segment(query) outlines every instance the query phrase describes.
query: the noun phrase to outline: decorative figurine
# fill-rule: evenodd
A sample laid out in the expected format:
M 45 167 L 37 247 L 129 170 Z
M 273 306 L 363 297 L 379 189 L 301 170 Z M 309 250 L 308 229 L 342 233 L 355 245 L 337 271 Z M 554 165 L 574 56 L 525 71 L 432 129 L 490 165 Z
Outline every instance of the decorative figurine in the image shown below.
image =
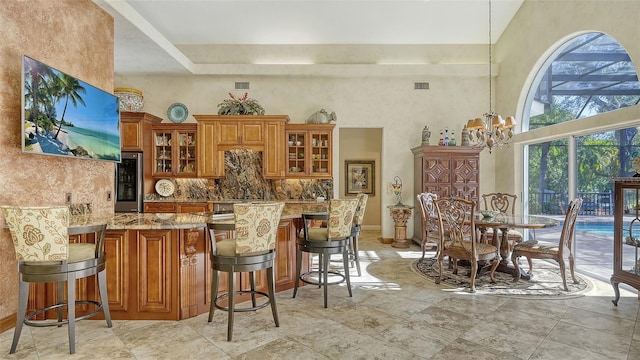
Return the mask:
M 431 133 L 429 127 L 427 126 L 425 126 L 422 131 L 422 145 L 429 145 L 429 141 Z

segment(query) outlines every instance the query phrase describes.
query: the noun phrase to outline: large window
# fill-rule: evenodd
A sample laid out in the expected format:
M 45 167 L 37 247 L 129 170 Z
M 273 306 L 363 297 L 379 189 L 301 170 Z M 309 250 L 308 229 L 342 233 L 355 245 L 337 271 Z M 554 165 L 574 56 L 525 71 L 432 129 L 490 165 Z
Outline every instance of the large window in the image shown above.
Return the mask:
M 633 176 L 632 159 L 640 154 L 640 138 L 638 125 L 617 125 L 613 120 L 600 125 L 600 120 L 616 118 L 605 113 L 629 106 L 638 106 L 640 99 L 640 90 L 636 70 L 627 53 L 617 41 L 602 33 L 589 33 L 577 37 L 559 47 L 540 69 L 529 92 L 523 116 L 523 131 L 530 131 L 538 141 L 527 145 L 524 149 L 526 167 L 524 171 L 526 210 L 529 214 L 543 214 L 561 220 L 569 200 L 574 197 L 582 197 L 583 203 L 575 234 L 576 254 L 576 266 L 580 271 L 605 280 L 609 278 L 612 266 L 613 210 L 612 177 Z M 561 227 L 540 230 L 528 235 L 551 241 L 557 241 Z M 625 199 L 625 210 L 634 206 L 633 201 Z M 583 127 L 581 123 L 589 123 L 593 130 Z
M 527 103 L 526 114 L 523 120 L 523 130 L 533 130 L 569 121 L 579 121 L 584 118 L 638 104 L 640 100 L 640 86 L 635 68 L 624 48 L 614 39 L 604 33 L 589 33 L 577 37 L 559 47 L 539 71 L 532 86 Z M 568 202 L 569 196 L 581 196 L 584 201 L 582 213 L 596 215 L 612 215 L 611 177 L 628 176 L 634 173 L 631 167 L 632 158 L 640 155 L 638 129 L 634 127 L 625 129 L 612 129 L 574 137 L 573 134 L 554 134 L 543 139 L 540 143 L 527 145 L 527 168 L 528 213 L 533 214 L 561 214 Z M 572 174 L 568 169 L 576 169 Z

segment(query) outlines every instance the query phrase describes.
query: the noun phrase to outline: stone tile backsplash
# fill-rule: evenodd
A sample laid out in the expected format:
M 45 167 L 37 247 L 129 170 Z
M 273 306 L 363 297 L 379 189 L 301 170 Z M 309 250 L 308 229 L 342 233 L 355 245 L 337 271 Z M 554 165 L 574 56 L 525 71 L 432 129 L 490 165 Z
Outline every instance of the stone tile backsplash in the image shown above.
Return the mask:
M 233 199 L 262 200 L 312 200 L 320 196 L 330 199 L 333 193 L 333 179 L 286 179 L 278 180 L 264 179 L 262 175 L 262 153 L 243 149 L 236 149 L 225 152 L 225 177 L 218 179 L 181 178 L 173 179 L 177 189 L 171 198 L 165 198 L 155 193 L 146 195 L 146 200 L 195 201 L 219 201 Z

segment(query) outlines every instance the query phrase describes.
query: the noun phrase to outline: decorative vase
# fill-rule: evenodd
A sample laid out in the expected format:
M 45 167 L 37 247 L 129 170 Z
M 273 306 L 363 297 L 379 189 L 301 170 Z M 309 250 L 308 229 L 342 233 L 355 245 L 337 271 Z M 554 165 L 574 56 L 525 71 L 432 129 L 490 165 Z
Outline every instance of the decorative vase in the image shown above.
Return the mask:
M 425 126 L 422 131 L 422 145 L 429 145 L 429 141 L 431 133 L 429 127 L 427 126 Z
M 461 146 L 469 146 L 470 144 L 469 135 L 469 131 L 465 125 L 462 130 L 461 135 Z
M 119 98 L 119 110 L 122 111 L 141 112 L 144 105 L 143 96 L 143 92 L 137 89 L 129 88 L 114 88 L 114 94 Z

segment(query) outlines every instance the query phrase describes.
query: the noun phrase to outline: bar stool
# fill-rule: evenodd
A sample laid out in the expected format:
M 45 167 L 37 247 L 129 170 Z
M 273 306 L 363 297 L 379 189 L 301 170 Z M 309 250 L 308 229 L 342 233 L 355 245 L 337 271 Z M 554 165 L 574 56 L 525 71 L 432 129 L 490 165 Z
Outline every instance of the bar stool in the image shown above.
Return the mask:
M 92 316 L 103 310 L 108 328 L 112 327 L 108 303 L 105 263 L 106 259 L 103 244 L 106 224 L 69 228 L 70 215 L 68 206 L 38 207 L 21 207 L 1 206 L 0 210 L 4 216 L 12 237 L 18 262 L 19 280 L 19 295 L 15 329 L 10 354 L 15 353 L 23 325 L 40 327 L 68 325 L 69 350 L 71 354 L 75 353 L 75 322 Z M 38 309 L 26 315 L 29 292 L 29 283 L 48 283 L 57 282 L 57 304 Z M 76 279 L 83 278 L 97 274 L 100 297 L 100 302 L 92 300 L 76 300 Z M 82 234 L 84 233 L 97 233 L 95 243 L 69 243 L 68 235 Z M 57 321 L 31 321 L 32 318 L 49 310 L 57 310 Z M 80 317 L 75 317 L 75 308 L 76 304 L 88 304 L 96 306 L 93 311 Z M 67 301 L 63 302 L 65 282 L 67 286 Z M 63 307 L 67 307 L 67 319 L 63 319 Z
M 361 271 L 359 255 L 359 237 L 361 229 L 362 224 L 364 219 L 364 215 L 368 198 L 368 195 L 363 193 L 359 193 L 356 198 L 358 202 L 352 225 L 351 232 L 349 247 L 349 258 L 352 267 L 355 264 L 358 276 L 361 276 Z
M 241 312 L 256 311 L 270 305 L 276 327 L 280 327 L 275 299 L 274 264 L 277 231 L 284 203 L 265 203 L 259 204 L 243 203 L 234 205 L 235 224 L 231 227 L 235 229 L 235 237 L 216 242 L 213 230 L 218 229 L 229 230 L 229 225 L 208 224 L 211 247 L 212 278 L 211 301 L 208 322 L 212 322 L 215 308 L 228 312 L 228 319 L 227 340 L 232 341 L 234 317 L 234 312 Z M 256 290 L 254 271 L 267 269 L 268 293 Z M 250 278 L 250 290 L 235 290 L 235 272 L 249 272 Z M 251 294 L 252 306 L 248 308 L 235 308 L 235 295 Z M 218 296 L 219 271 L 228 272 L 228 293 Z M 261 295 L 268 298 L 268 301 L 258 305 L 256 301 L 256 295 Z M 228 298 L 228 307 L 223 307 L 217 303 L 224 298 Z
M 351 298 L 352 294 L 349 273 L 349 255 L 348 250 L 353 219 L 358 203 L 357 199 L 331 199 L 328 213 L 312 214 L 303 214 L 304 229 L 302 235 L 297 238 L 297 264 L 296 281 L 294 285 L 293 298 L 297 295 L 299 280 L 312 285 L 324 286 L 324 307 L 328 308 L 328 292 L 327 285 L 337 284 L 346 281 L 348 291 Z M 302 252 L 319 254 L 319 265 L 318 270 L 313 270 L 301 274 Z M 343 254 L 344 274 L 329 270 L 329 259 L 331 254 Z M 308 222 L 320 219 L 327 220 L 327 227 L 311 228 Z M 340 280 L 328 283 L 328 274 L 340 276 Z M 312 280 L 311 275 L 318 275 L 318 281 Z

